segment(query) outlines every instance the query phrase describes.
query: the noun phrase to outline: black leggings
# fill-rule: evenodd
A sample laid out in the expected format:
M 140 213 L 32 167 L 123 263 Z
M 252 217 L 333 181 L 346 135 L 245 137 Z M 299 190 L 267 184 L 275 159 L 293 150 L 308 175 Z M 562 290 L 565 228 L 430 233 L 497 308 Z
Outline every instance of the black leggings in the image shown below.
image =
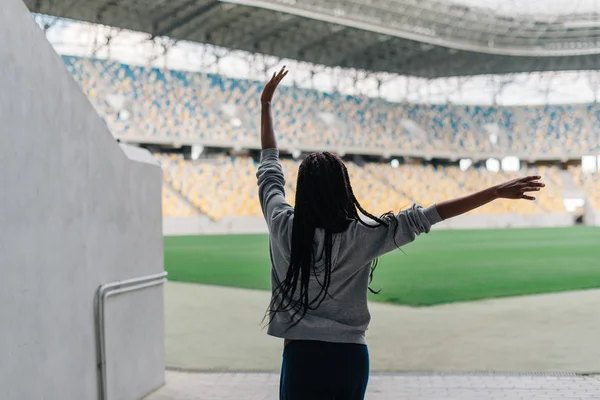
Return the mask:
M 280 400 L 363 400 L 367 386 L 369 375 L 369 357 L 367 345 L 357 344 L 303 341 L 291 341 L 284 349 L 280 385 Z

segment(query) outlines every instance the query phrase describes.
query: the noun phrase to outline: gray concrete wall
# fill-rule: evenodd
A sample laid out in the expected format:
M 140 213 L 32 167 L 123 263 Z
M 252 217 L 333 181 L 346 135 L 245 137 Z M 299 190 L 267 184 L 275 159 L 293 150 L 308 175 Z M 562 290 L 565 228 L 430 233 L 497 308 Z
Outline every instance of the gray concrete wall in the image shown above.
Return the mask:
M 205 216 L 197 216 L 193 217 L 165 217 L 163 220 L 163 232 L 165 236 L 176 235 L 222 234 L 244 234 L 267 233 L 268 229 L 265 221 L 263 217 L 225 217 L 218 221 L 213 221 Z
M 128 151 L 131 156 L 144 162 L 131 160 L 118 145 L 32 19 L 21 0 L 1 0 L 0 13 L 0 162 L 0 263 L 2 274 L 0 281 L 0 399 L 15 400 L 42 399 L 85 400 L 98 398 L 97 360 L 94 321 L 94 300 L 96 289 L 103 283 L 161 272 L 163 268 L 160 168 L 136 150 Z M 164 379 L 163 288 L 156 287 L 136 293 L 120 295 L 108 300 L 107 308 L 109 399 L 135 400 L 162 384 Z
M 268 233 L 266 223 L 262 217 L 228 217 L 217 221 L 213 221 L 203 215 L 198 217 L 166 217 L 163 221 L 163 235 L 231 234 L 256 233 Z M 488 229 L 511 228 L 542 227 L 556 227 L 573 225 L 573 215 L 565 213 L 566 214 L 522 215 L 464 215 L 451 220 L 447 220 L 436 226 L 436 229 Z
M 469 214 L 445 221 L 439 224 L 436 228 L 443 229 L 495 229 L 512 228 L 561 227 L 574 225 L 574 215 L 567 213 L 559 214 L 520 215 L 519 214 L 497 215 L 481 214 L 483 215 Z
M 594 212 L 592 222 L 593 220 L 593 225 L 598 226 L 600 227 L 600 212 Z M 595 218 L 595 222 L 594 220 Z
M 595 210 L 591 203 L 589 203 L 591 202 L 586 200 L 586 202 L 584 206 L 584 216 L 586 225 L 595 226 L 600 226 L 600 212 Z

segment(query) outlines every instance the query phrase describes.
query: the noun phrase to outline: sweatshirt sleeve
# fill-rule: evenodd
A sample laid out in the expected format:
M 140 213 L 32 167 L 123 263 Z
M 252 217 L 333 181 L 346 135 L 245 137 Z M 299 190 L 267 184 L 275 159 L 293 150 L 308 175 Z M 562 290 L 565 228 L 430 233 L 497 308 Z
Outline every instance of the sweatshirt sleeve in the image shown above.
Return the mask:
M 282 165 L 279 160 L 279 153 L 277 149 L 266 149 L 261 152 L 261 159 L 257 171 L 258 192 L 261 208 L 271 234 L 279 236 L 287 236 L 287 223 L 289 216 L 293 214 L 293 207 L 286 202 L 284 188 L 285 182 Z
M 370 228 L 358 223 L 355 226 L 355 231 L 354 240 L 356 244 L 363 243 L 363 247 L 365 251 L 366 261 L 369 261 L 390 252 L 415 240 L 417 236 L 423 233 L 429 233 L 432 226 L 442 220 L 435 205 L 425 208 L 414 203 L 410 208 L 402 211 L 395 216 L 395 221 L 391 221 L 387 226 L 380 226 L 376 228 Z

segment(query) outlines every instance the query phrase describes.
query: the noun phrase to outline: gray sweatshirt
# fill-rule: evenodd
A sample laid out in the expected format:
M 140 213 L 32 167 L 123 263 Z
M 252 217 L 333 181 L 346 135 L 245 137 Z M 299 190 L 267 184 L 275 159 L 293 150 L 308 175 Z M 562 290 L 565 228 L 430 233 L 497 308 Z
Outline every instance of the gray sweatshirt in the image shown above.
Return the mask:
M 374 259 L 413 241 L 417 235 L 429 232 L 432 225 L 442 221 L 435 206 L 424 208 L 414 204 L 412 207 L 397 214 L 398 226 L 394 236 L 394 225 L 369 228 L 357 222 L 352 222 L 345 232 L 333 235 L 332 258 L 332 272 L 329 290 L 329 294 L 316 310 L 309 310 L 303 319 L 294 327 L 286 331 L 289 325 L 290 313 L 285 312 L 275 314 L 268 328 L 269 335 L 281 338 L 300 340 L 314 340 L 332 342 L 366 344 L 365 336 L 370 320 L 370 315 L 367 303 L 367 292 L 371 264 Z M 260 164 L 257 171 L 260 204 L 268 226 L 270 236 L 271 276 L 272 289 L 276 289 L 277 281 L 284 281 L 290 262 L 292 227 L 294 216 L 294 208 L 286 202 L 284 194 L 285 181 L 277 149 L 262 150 Z M 315 233 L 315 255 L 317 266 L 324 261 L 324 231 L 318 228 Z M 320 287 L 313 274 L 309 284 L 309 299 L 313 299 L 319 291 Z

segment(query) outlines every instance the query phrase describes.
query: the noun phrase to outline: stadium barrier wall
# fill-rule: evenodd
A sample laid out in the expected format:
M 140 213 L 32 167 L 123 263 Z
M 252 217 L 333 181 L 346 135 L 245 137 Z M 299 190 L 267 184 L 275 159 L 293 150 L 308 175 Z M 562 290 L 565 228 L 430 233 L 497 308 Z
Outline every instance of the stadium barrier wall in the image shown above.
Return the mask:
M 164 217 L 163 232 L 165 236 L 176 235 L 225 234 L 256 234 L 268 232 L 266 224 L 262 217 L 227 217 L 217 221 L 213 221 L 203 215 L 198 217 Z M 572 214 L 521 215 L 512 214 L 506 215 L 466 215 L 440 223 L 435 229 L 489 229 L 512 228 L 555 227 L 572 226 L 574 222 Z
M 165 217 L 163 220 L 163 232 L 164 236 L 179 235 L 222 234 L 263 234 L 269 232 L 266 223 L 263 217 L 225 217 L 218 221 L 214 221 L 205 216 L 198 216 L 196 217 Z
M 584 211 L 585 224 L 591 226 L 600 226 L 600 212 L 597 212 L 594 208 L 589 200 L 585 202 Z
M 477 214 L 469 215 L 469 214 L 445 221 L 439 224 L 436 228 L 445 229 L 493 229 L 516 228 L 540 228 L 563 227 L 574 225 L 574 219 L 573 214 L 565 213 L 559 214 L 549 214 L 527 215 L 514 214 L 500 215 Z
M 32 399 L 91 400 L 99 398 L 97 340 L 94 311 L 96 291 L 101 284 L 163 272 L 163 251 L 161 205 L 162 172 L 152 156 L 141 150 L 118 145 L 38 26 L 21 0 L 2 0 L 0 10 L 0 121 L 0 158 L 3 168 L 0 178 L 0 262 L 3 274 L 0 284 L 0 399 Z M 138 399 L 164 383 L 164 322 L 162 285 L 112 296 L 105 302 L 107 399 Z

